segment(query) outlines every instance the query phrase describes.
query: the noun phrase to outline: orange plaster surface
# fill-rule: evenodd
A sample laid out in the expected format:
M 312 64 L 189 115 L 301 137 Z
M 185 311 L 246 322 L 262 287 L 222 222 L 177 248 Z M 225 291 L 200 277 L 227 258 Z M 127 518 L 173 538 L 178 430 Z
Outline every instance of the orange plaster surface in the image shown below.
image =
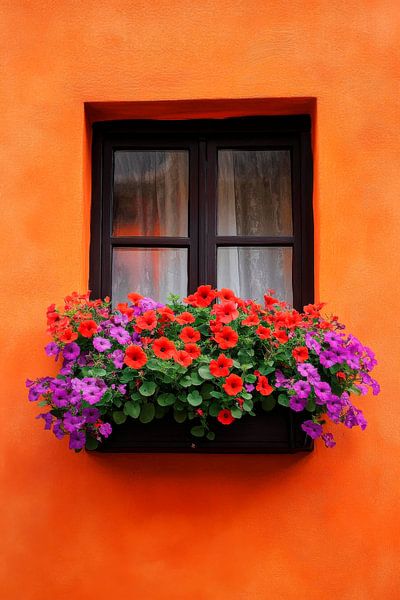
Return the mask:
M 398 6 L 393 0 L 327 1 L 270 1 L 88 0 L 82 2 L 2 0 L 1 7 L 1 169 L 0 270 L 2 278 L 0 333 L 1 345 L 0 464 L 0 600 L 107 600 L 285 600 L 337 598 L 341 600 L 395 600 L 399 599 L 399 327 L 400 151 L 399 60 L 400 22 Z M 319 444 L 310 456 L 75 455 L 34 421 L 38 408 L 26 402 L 25 377 L 45 375 L 55 368 L 43 352 L 46 306 L 74 290 L 87 288 L 90 203 L 90 122 L 97 119 L 141 117 L 164 118 L 310 112 L 314 122 L 316 283 L 316 298 L 329 301 L 328 309 L 340 315 L 354 333 L 376 350 L 379 364 L 376 374 L 382 385 L 381 397 L 361 400 L 370 425 L 365 432 L 339 430 L 336 449 L 328 451 Z

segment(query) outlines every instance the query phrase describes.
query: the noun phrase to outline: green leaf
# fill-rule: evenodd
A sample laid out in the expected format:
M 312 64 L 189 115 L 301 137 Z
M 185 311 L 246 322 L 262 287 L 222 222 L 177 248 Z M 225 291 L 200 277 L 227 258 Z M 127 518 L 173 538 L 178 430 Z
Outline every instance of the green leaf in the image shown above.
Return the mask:
M 310 412 L 311 412 L 315 411 L 316 405 L 315 400 L 311 398 L 309 398 L 306 406 L 306 410 Z
M 248 383 L 254 383 L 257 379 L 257 377 L 255 375 L 251 374 L 247 374 L 245 377 L 245 381 Z
M 122 424 L 126 421 L 127 417 L 127 416 L 124 412 L 120 411 L 113 411 L 112 415 L 114 422 L 118 425 Z
M 289 406 L 289 399 L 287 395 L 285 394 L 279 394 L 278 397 L 278 404 L 287 407 Z
M 187 375 L 186 376 L 181 379 L 180 379 L 179 383 L 182 387 L 186 388 L 191 386 L 192 384 L 191 376 Z
M 133 401 L 127 401 L 124 405 L 124 413 L 129 416 L 135 419 L 139 418 L 140 410 L 140 404 L 132 402 Z
M 212 384 L 206 382 L 205 384 L 204 382 L 200 389 L 200 392 L 203 398 L 203 399 L 207 399 L 211 398 L 211 393 L 213 390 L 214 389 Z
M 231 410 L 231 412 L 232 416 L 236 419 L 240 419 L 241 418 L 243 413 L 242 412 L 238 407 L 233 407 Z
M 122 373 L 120 380 L 121 383 L 127 383 L 133 380 L 137 377 L 137 375 L 133 370 L 129 368 L 125 368 Z
M 241 397 L 242 397 L 247 400 L 248 400 L 252 399 L 252 395 L 250 393 L 242 391 L 241 393 Z
M 95 377 L 102 377 L 106 375 L 106 370 L 102 368 L 93 367 L 92 369 L 91 367 L 91 375 Z
M 85 448 L 90 451 L 94 450 L 98 447 L 99 443 L 95 438 L 91 437 L 87 437 L 86 439 Z
M 175 421 L 179 423 L 183 423 L 186 419 L 187 417 L 187 413 L 184 411 L 174 411 L 174 412 L 173 416 Z
M 206 380 L 213 379 L 213 375 L 211 374 L 209 369 L 209 365 L 204 365 L 200 367 L 199 366 L 198 372 L 201 378 Z
M 217 403 L 213 403 L 209 406 L 209 410 L 208 411 L 210 416 L 214 417 L 218 417 L 217 416 L 221 409 Z
M 203 426 L 195 426 L 191 428 L 190 432 L 193 436 L 198 437 L 203 437 L 205 433 L 205 430 Z
M 146 364 L 146 368 L 148 368 L 150 370 L 161 370 L 162 365 L 163 366 L 158 360 L 153 358 L 153 359 L 148 360 L 148 361 Z
M 221 392 L 213 391 L 211 393 L 210 391 L 210 396 L 214 398 L 218 398 L 217 399 L 222 397 L 222 393 Z
M 259 368 L 259 372 L 263 375 L 265 376 L 270 374 L 274 372 L 275 370 L 275 368 L 271 366 L 265 365 L 263 365 Z
M 144 381 L 141 386 L 140 385 L 139 391 L 142 396 L 148 397 L 153 395 L 155 391 L 157 386 L 156 386 L 155 382 L 151 381 Z
M 187 395 L 187 399 L 188 403 L 192 406 L 198 406 L 202 403 L 203 399 L 199 392 L 196 390 L 194 390 Z
M 251 411 L 253 408 L 253 401 L 250 399 L 246 399 L 243 404 L 243 409 L 247 412 Z
M 162 393 L 164 394 L 160 394 L 157 398 L 157 402 L 161 407 L 169 406 L 174 404 L 176 400 L 176 398 L 173 394 L 169 393 Z
M 268 396 L 263 398 L 261 403 L 263 411 L 270 411 L 275 407 L 276 403 L 276 399 L 272 396 Z
M 203 383 L 203 379 L 201 378 L 197 372 L 193 372 L 190 376 L 191 382 L 191 384 L 197 386 L 197 385 L 201 385 Z
M 133 401 L 140 401 L 141 399 L 141 395 L 137 392 L 133 392 L 130 396 Z
M 164 417 L 168 411 L 169 409 L 169 407 L 167 406 L 163 406 L 155 405 L 155 417 L 156 419 L 160 419 Z
M 213 441 L 215 438 L 215 433 L 213 431 L 209 431 L 206 435 L 206 438 L 211 441 Z
M 141 410 L 139 420 L 143 423 L 147 423 L 151 422 L 154 418 L 155 414 L 155 407 L 154 405 L 150 403 L 146 403 L 141 406 Z
M 43 400 L 39 402 L 38 405 L 40 407 L 44 407 L 48 405 L 48 402 L 45 400 Z

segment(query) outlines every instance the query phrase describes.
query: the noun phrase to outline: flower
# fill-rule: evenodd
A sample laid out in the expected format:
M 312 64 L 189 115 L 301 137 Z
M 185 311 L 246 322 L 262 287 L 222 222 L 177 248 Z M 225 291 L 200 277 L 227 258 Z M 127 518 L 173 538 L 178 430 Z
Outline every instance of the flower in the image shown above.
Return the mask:
M 131 345 L 126 348 L 125 352 L 124 363 L 128 366 L 134 369 L 141 369 L 147 362 L 147 358 L 146 354 L 140 346 L 135 345 Z
M 231 374 L 226 378 L 225 382 L 222 386 L 226 394 L 231 395 L 229 396 L 234 396 L 238 394 L 242 391 L 243 387 L 243 381 L 241 377 L 235 374 Z
M 216 296 L 216 292 L 212 289 L 210 285 L 202 285 L 198 287 L 198 288 L 195 294 L 198 306 L 203 307 L 207 307 L 214 300 Z
M 120 326 L 115 326 L 111 327 L 109 332 L 111 337 L 115 339 L 116 341 L 122 345 L 128 344 L 131 340 L 131 337 L 124 327 Z
M 243 320 L 241 321 L 242 325 L 247 326 L 254 326 L 259 325 L 259 319 L 257 315 L 253 313 L 254 314 L 251 314 Z
M 299 397 L 298 395 L 294 395 L 290 397 L 289 401 L 289 405 L 291 409 L 297 412 L 303 411 L 307 403 L 307 399 Z
M 193 362 L 193 358 L 189 355 L 189 353 L 184 350 L 177 350 L 173 356 L 173 357 L 175 361 L 176 362 L 182 366 L 187 367 Z
M 195 317 L 190 313 L 186 311 L 176 317 L 176 320 L 178 324 L 183 325 L 188 325 L 194 322 L 195 322 Z
M 223 354 L 220 354 L 216 360 L 211 360 L 209 365 L 210 373 L 215 377 L 225 377 L 229 374 L 229 370 L 233 364 L 233 360 L 227 357 Z
M 266 376 L 259 375 L 258 378 L 258 382 L 256 386 L 256 390 L 259 391 L 260 394 L 264 396 L 270 395 L 273 391 L 273 387 L 270 385 Z
M 82 416 L 84 417 L 86 423 L 95 423 L 98 419 L 100 417 L 100 413 L 98 409 L 92 406 L 90 407 L 84 408 L 82 412 Z
M 103 352 L 110 349 L 111 347 L 111 342 L 107 339 L 103 337 L 98 336 L 98 337 L 93 338 L 93 345 L 96 350 L 100 352 Z
M 113 353 L 109 355 L 114 363 L 114 367 L 117 369 L 122 369 L 124 362 L 124 354 L 122 350 L 118 349 L 113 352 Z
M 327 433 L 322 434 L 321 437 L 324 442 L 326 447 L 331 448 L 335 446 L 336 444 L 336 443 L 332 434 L 327 432 Z
M 223 302 L 236 301 L 236 297 L 233 291 L 227 288 L 221 288 L 217 294 L 217 295 Z
M 227 409 L 223 409 L 217 414 L 217 419 L 221 424 L 225 425 L 229 425 L 234 422 L 235 419 L 232 415 L 231 411 Z
M 267 339 L 271 337 L 271 330 L 268 328 L 260 324 L 256 330 L 256 332 L 257 336 L 261 339 Z
M 60 350 L 58 346 L 55 342 L 49 342 L 45 347 L 45 351 L 48 357 L 49 356 L 54 356 L 58 357 Z
M 309 356 L 308 350 L 307 347 L 303 346 L 298 346 L 300 347 L 295 347 L 292 352 L 293 357 L 294 357 L 297 362 L 303 362 L 307 360 Z
M 72 361 L 76 359 L 80 354 L 80 347 L 75 342 L 71 342 L 71 343 L 66 344 L 63 349 L 63 355 L 66 360 L 70 360 Z
M 188 343 L 184 345 L 184 350 L 190 355 L 192 359 L 194 359 L 198 358 L 201 354 L 201 350 L 199 346 L 197 344 L 193 343 Z
M 168 359 L 173 358 L 176 350 L 175 345 L 172 341 L 165 337 L 161 337 L 156 339 L 152 345 L 153 353 L 159 358 L 164 359 Z
M 68 343 L 74 341 L 79 338 L 78 337 L 78 333 L 74 332 L 69 326 L 68 328 L 64 329 L 62 333 L 59 336 L 59 340 L 64 343 Z
M 69 447 L 70 449 L 79 450 L 83 448 L 86 442 L 86 437 L 84 432 L 82 431 L 73 431 L 70 435 Z
M 186 326 L 185 328 L 184 326 L 179 336 L 179 338 L 185 343 L 194 343 L 200 340 L 201 336 L 199 332 L 192 327 L 188 326 Z
M 239 337 L 236 331 L 229 326 L 224 326 L 220 331 L 215 334 L 214 338 L 217 343 L 221 349 L 226 349 L 234 347 L 237 344 Z
M 215 304 L 212 311 L 213 314 L 216 314 L 218 320 L 222 323 L 226 324 L 238 318 L 239 314 L 236 303 L 232 301 L 226 301 L 219 304 Z
M 143 299 L 143 297 L 141 294 L 137 293 L 128 293 L 127 296 L 133 305 L 138 305 L 139 301 Z
M 276 339 L 281 343 L 284 343 L 288 341 L 288 336 L 286 332 L 282 330 L 278 330 L 273 333 L 273 334 Z
M 299 398 L 308 398 L 309 395 L 311 391 L 311 387 L 309 383 L 303 380 L 300 380 L 294 383 L 293 388 Z
M 135 320 L 138 327 L 142 330 L 149 330 L 151 331 L 155 329 L 157 325 L 157 319 L 156 314 L 154 310 L 149 310 L 145 312 Z
M 316 439 L 322 435 L 322 427 L 320 424 L 316 423 L 311 420 L 308 420 L 301 424 L 301 428 L 313 439 Z
M 112 428 L 110 424 L 108 423 L 104 423 L 100 425 L 99 430 L 100 434 L 104 436 L 106 438 L 110 437 L 109 436 L 112 432 Z
M 79 333 L 84 337 L 90 338 L 91 337 L 97 332 L 98 328 L 98 327 L 95 321 L 90 319 L 91 320 L 86 320 L 81 322 L 78 328 Z

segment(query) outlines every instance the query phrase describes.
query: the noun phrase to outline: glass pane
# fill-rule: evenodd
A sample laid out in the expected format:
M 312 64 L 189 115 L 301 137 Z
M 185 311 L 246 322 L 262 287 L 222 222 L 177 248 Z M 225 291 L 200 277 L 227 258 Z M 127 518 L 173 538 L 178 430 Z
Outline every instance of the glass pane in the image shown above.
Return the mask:
M 113 210 L 113 236 L 175 236 L 184 237 L 188 235 L 188 185 L 189 163 L 188 151 L 184 150 L 169 151 L 116 151 L 114 155 Z
M 290 154 L 289 150 L 219 150 L 218 155 L 218 235 L 279 236 L 292 235 L 291 171 Z
M 243 298 L 251 298 L 263 303 L 263 295 L 269 289 L 274 289 L 278 298 L 293 304 L 292 275 L 292 248 L 286 247 L 219 247 L 217 257 L 217 288 L 226 287 L 232 289 L 235 293 Z
M 183 296 L 187 295 L 188 261 L 188 250 L 184 248 L 113 248 L 112 282 L 112 298 L 114 306 L 119 302 L 127 302 L 127 293 L 136 292 L 164 303 L 171 292 Z

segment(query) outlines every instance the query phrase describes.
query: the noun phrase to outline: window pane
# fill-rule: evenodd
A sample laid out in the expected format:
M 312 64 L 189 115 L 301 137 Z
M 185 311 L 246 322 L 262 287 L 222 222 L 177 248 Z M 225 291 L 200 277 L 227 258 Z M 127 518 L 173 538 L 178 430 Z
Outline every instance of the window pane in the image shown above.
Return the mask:
M 231 288 L 236 294 L 244 298 L 251 298 L 263 303 L 263 295 L 269 289 L 274 289 L 278 298 L 293 304 L 292 277 L 292 248 L 284 247 L 219 247 L 217 257 L 217 285 L 219 289 L 223 287 Z
M 183 296 L 187 296 L 188 265 L 187 267 L 188 253 L 187 248 L 113 248 L 112 296 L 113 304 L 127 301 L 127 294 L 131 292 L 137 292 L 161 302 L 165 302 L 170 292 Z
M 291 236 L 293 231 L 292 222 L 291 177 L 290 151 L 286 150 L 219 150 L 218 155 L 218 235 Z
M 113 208 L 113 236 L 175 236 L 184 237 L 188 235 L 188 185 L 189 163 L 188 151 L 184 150 L 177 151 L 115 151 L 114 158 Z

